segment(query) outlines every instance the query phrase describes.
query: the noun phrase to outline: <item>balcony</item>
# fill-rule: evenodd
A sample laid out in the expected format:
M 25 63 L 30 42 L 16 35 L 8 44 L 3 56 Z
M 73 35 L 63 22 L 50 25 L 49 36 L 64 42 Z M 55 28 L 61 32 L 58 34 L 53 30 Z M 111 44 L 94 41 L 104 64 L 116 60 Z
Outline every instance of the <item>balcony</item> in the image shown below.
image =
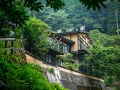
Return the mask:
M 49 37 L 48 40 L 50 41 L 48 47 L 49 45 L 49 48 L 59 52 L 68 53 L 69 51 L 69 45 L 63 42 L 59 39 L 59 41 L 57 38 L 53 38 Z
M 89 47 L 90 49 L 90 44 L 80 37 L 80 45 L 79 50 L 83 49 L 88 51 Z

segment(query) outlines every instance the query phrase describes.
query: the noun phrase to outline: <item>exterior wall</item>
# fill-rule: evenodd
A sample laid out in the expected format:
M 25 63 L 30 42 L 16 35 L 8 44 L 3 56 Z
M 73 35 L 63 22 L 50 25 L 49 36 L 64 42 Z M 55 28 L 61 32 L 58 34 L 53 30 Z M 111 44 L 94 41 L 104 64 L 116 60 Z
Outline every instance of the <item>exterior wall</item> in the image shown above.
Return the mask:
M 66 88 L 67 88 L 71 90 L 105 90 L 105 85 L 103 80 L 96 77 L 91 76 L 83 74 L 76 72 L 60 67 L 59 66 L 55 67 L 49 65 L 43 64 L 43 62 L 36 59 L 26 54 L 25 53 L 27 61 L 27 62 L 36 64 L 41 66 L 41 67 L 49 69 L 54 68 L 54 73 L 56 74 L 52 75 L 54 74 L 50 74 L 50 72 L 47 72 L 45 76 L 47 76 L 47 79 L 51 82 L 56 82 L 60 84 Z M 96 88 L 98 89 L 95 89 Z
M 75 41 L 75 44 L 72 45 L 71 50 L 72 51 L 78 51 L 78 36 L 80 36 L 87 44 L 88 42 L 88 44 L 90 47 L 91 49 L 92 45 L 91 46 L 90 41 L 87 37 L 86 39 L 86 36 L 87 35 L 89 34 L 82 33 L 78 33 L 72 34 L 72 32 L 70 37 L 70 34 L 66 35 L 64 35 L 62 36 L 68 39 L 72 39 L 71 40 Z M 83 38 L 84 37 L 85 37 L 85 39 Z
M 72 39 L 71 40 L 75 41 L 75 44 L 72 45 L 71 50 L 72 51 L 77 51 L 78 49 L 78 43 L 77 34 L 71 34 L 71 36 L 69 35 L 64 35 L 62 36 L 68 39 Z
M 70 39 L 70 35 L 69 34 L 67 35 L 61 35 L 65 38 Z
M 78 57 L 77 59 L 74 59 L 75 62 L 79 63 Z
M 71 36 L 71 40 L 75 41 L 75 44 L 72 45 L 71 51 L 78 51 L 78 39 L 77 34 L 72 34 Z
M 75 44 L 72 45 L 71 50 L 72 51 L 79 51 L 77 50 L 82 48 L 83 49 L 88 50 L 87 45 L 89 48 L 89 45 L 91 49 L 92 45 L 90 44 L 90 40 L 88 39 L 88 35 L 90 34 L 82 33 L 71 33 L 71 36 L 70 34 L 64 35 L 62 36 L 65 38 L 70 39 L 76 42 L 75 43 Z M 78 47 L 78 36 L 83 39 L 83 41 L 87 42 L 85 43 L 80 41 L 80 48 L 79 48 Z M 74 59 L 75 62 L 79 63 L 79 60 L 78 59 Z M 82 56 L 77 56 L 80 57 Z M 81 59 L 81 61 L 82 61 L 82 60 Z

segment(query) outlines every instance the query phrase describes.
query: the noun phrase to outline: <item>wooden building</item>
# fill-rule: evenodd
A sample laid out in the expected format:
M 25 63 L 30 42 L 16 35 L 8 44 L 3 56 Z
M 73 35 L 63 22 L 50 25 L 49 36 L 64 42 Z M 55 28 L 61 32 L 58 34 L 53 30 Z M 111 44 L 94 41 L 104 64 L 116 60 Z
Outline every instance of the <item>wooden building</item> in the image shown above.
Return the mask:
M 63 55 L 70 52 L 71 50 L 71 45 L 75 44 L 75 41 L 62 37 L 53 33 L 49 31 L 46 32 L 50 33 L 50 37 L 49 35 L 48 40 L 50 41 L 49 50 L 47 54 L 45 56 L 43 62 L 44 60 L 44 63 L 54 66 L 56 66 L 58 62 L 56 58 L 56 55 Z
M 49 42 L 50 40 L 49 50 L 48 54 L 45 56 L 44 61 L 46 63 L 51 65 L 55 65 L 53 66 L 57 65 L 56 55 L 63 55 L 67 53 L 69 53 L 73 54 L 73 58 L 75 62 L 80 63 L 81 63 L 83 59 L 83 55 L 85 54 L 89 54 L 88 49 L 92 47 L 92 41 L 88 32 L 79 32 L 81 31 L 74 32 L 76 31 L 72 32 L 60 33 L 55 34 L 49 31 L 47 32 L 50 33 L 50 37 L 48 37 Z
M 57 36 L 67 39 L 74 42 L 75 43 L 69 44 L 69 53 L 73 54 L 74 61 L 78 63 L 82 63 L 81 62 L 83 59 L 83 55 L 85 54 L 89 54 L 88 49 L 92 47 L 92 41 L 90 36 L 89 33 L 84 31 L 84 32 L 79 31 L 75 32 L 77 31 L 71 31 L 73 32 L 59 33 L 58 32 Z

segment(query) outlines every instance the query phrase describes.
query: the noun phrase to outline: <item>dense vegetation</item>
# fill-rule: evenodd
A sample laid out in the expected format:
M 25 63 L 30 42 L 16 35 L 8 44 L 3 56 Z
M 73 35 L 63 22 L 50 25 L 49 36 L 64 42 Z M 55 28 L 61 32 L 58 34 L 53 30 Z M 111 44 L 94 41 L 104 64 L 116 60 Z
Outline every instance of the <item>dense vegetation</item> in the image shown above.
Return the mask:
M 3 54 L 0 53 L 0 88 L 3 89 L 8 90 L 6 89 L 13 90 L 21 90 L 25 89 L 25 90 L 29 89 L 36 90 L 68 90 L 66 89 L 65 89 L 58 84 L 56 83 L 49 83 L 47 79 L 46 80 L 42 73 L 44 72 L 45 74 L 46 70 L 45 70 L 39 66 L 38 66 L 31 64 L 26 64 L 20 56 L 13 55 L 11 56 Z
M 114 0 L 112 3 L 111 0 L 106 1 L 105 3 L 107 7 L 108 8 L 101 7 L 100 11 L 98 10 L 95 11 L 91 9 L 87 10 L 87 9 L 81 2 L 80 4 L 78 0 L 63 0 L 65 4 L 64 8 L 61 9 L 57 11 L 48 7 L 43 10 L 42 10 L 38 12 L 31 12 L 31 16 L 35 16 L 43 21 L 44 21 L 51 27 L 50 29 L 55 31 L 61 29 L 62 29 L 63 32 L 65 32 L 69 31 L 69 28 L 72 28 L 74 30 L 80 30 L 80 27 L 85 25 L 85 30 L 89 31 L 95 29 L 99 29 L 100 31 L 111 35 L 116 34 L 117 27 L 116 26 L 117 20 L 116 22 L 116 18 L 117 16 L 119 22 L 120 20 L 120 2 L 117 1 L 119 0 Z M 93 2 L 95 1 L 91 0 L 89 1 Z M 118 12 L 116 17 L 116 11 Z M 120 23 L 119 26 L 120 28 Z M 87 0 L 88 1 L 90 0 Z M 97 0 L 96 1 L 97 3 Z
M 20 52 L 18 55 L 14 54 L 15 55 L 9 55 L 9 51 L 11 50 L 6 50 L 8 51 L 8 55 L 4 54 L 5 50 L 1 50 L 3 51 L 0 51 L 0 88 L 5 89 L 17 90 L 26 89 L 31 89 L 36 90 L 34 89 L 41 90 L 68 90 L 66 89 L 65 89 L 58 84 L 56 83 L 49 83 L 47 79 L 45 79 L 44 75 L 41 73 L 46 73 L 46 70 L 48 69 L 42 70 L 44 69 L 39 66 L 37 66 L 30 64 L 26 63 L 25 60 L 26 62 L 25 58 L 21 58 L 21 57 L 25 57 L 20 54 Z M 46 53 L 47 55 L 48 49 L 49 51 L 48 47 L 50 43 L 49 44 L 48 38 L 49 34 L 47 32 L 48 25 L 39 19 L 37 19 L 34 17 L 35 18 L 30 18 L 26 23 L 26 24 L 21 27 L 16 27 L 14 28 L 14 32 L 11 33 L 9 29 L 7 32 L 9 33 L 4 33 L 6 36 L 11 37 L 15 37 L 20 39 L 16 39 L 15 43 L 14 44 L 15 49 L 19 49 L 23 48 L 33 54 L 34 56 L 40 58 L 38 59 L 42 59 L 43 58 Z M 3 49 L 5 44 L 2 40 L 0 43 L 0 49 Z M 50 69 L 50 71 L 53 75 L 54 70 L 52 69 Z M 10 47 L 10 42 L 8 42 L 8 47 Z M 20 40 L 21 39 L 23 40 Z
M 68 32 L 69 28 L 73 28 L 73 30 L 79 30 L 81 26 L 83 26 L 85 25 L 86 30 L 89 31 L 96 28 L 102 31 L 103 32 L 113 35 L 114 33 L 115 35 L 117 30 L 116 25 L 117 21 L 116 20 L 116 16 L 118 19 L 118 24 L 119 22 L 120 16 L 119 18 L 120 12 L 120 2 L 117 1 L 119 0 L 115 0 L 111 2 L 111 0 L 105 0 L 101 1 L 97 0 L 96 1 L 92 0 L 83 0 L 74 0 L 62 0 L 64 1 L 58 0 L 53 0 L 55 1 L 49 0 L 37 0 L 39 1 L 33 0 L 31 2 L 28 0 L 20 0 L 22 1 L 16 0 L 10 0 L 12 1 L 6 0 L 7 1 L 1 0 L 0 3 L 0 23 L 1 27 L 0 28 L 1 32 L 0 35 L 4 36 L 4 33 L 7 33 L 7 31 L 6 27 L 9 27 L 9 24 L 13 23 L 13 25 L 21 25 L 25 24 L 25 21 L 29 19 L 29 16 L 35 16 L 43 21 L 45 21 L 51 28 L 51 30 L 57 31 L 55 30 L 61 29 L 66 32 L 67 30 Z M 88 7 L 96 8 L 100 8 L 99 6 L 104 6 L 104 3 L 107 7 L 108 8 L 101 7 L 100 12 L 99 10 L 94 11 L 91 9 L 87 10 L 87 9 L 84 5 L 84 4 Z M 59 8 L 63 8 L 59 10 L 54 10 Z M 95 3 L 96 4 L 91 4 L 91 3 Z M 83 3 L 80 3 L 81 1 Z M 88 1 L 90 3 L 87 3 Z M 40 12 L 35 12 L 38 11 Z M 117 17 L 116 15 L 117 12 Z M 64 5 L 65 3 L 65 7 Z M 52 9 L 53 8 L 55 9 Z M 41 10 L 42 9 L 44 10 Z M 12 13 L 9 13 L 10 12 Z M 9 29 L 10 31 L 10 28 Z
M 24 46 L 25 50 L 29 51 L 30 52 L 41 59 L 45 56 L 44 55 L 48 52 L 49 41 L 48 38 L 49 34 L 47 32 L 48 25 L 39 19 L 37 19 L 34 17 L 35 18 L 31 18 L 26 24 L 27 25 L 23 25 L 22 29 L 22 33 L 21 33 L 23 37 L 24 40 L 25 38 L 25 42 Z
M 71 70 L 75 70 L 73 71 L 78 70 L 78 63 L 75 62 L 73 58 L 73 55 L 69 53 L 67 54 L 63 56 L 64 55 L 59 55 L 56 57 L 58 60 L 58 65 L 60 65 Z
M 104 79 L 107 86 L 112 86 L 112 82 L 120 80 L 120 48 L 120 37 L 115 35 L 117 30 L 119 32 L 120 23 L 116 29 L 116 23 L 117 23 L 116 19 L 118 19 L 118 24 L 120 19 L 120 4 L 119 0 L 115 0 L 111 2 L 111 0 L 0 0 L 0 37 L 4 38 L 7 37 L 13 37 L 17 38 L 22 39 L 24 43 L 23 46 L 25 49 L 41 59 L 48 51 L 49 42 L 48 38 L 49 34 L 45 33 L 47 29 L 55 31 L 60 29 L 64 32 L 70 31 L 68 30 L 72 28 L 74 31 L 78 31 L 81 26 L 85 26 L 85 30 L 89 31 L 93 29 L 98 29 L 100 30 L 91 31 L 91 35 L 94 42 L 93 47 L 89 51 L 91 55 L 86 55 L 85 59 L 80 66 L 79 69 L 81 71 L 88 68 L 88 71 L 90 75 L 96 76 Z M 42 73 L 43 71 L 41 67 L 28 64 L 24 63 L 26 62 L 21 62 L 21 57 L 13 55 L 11 56 L 2 54 L 0 50 L 0 85 L 4 89 L 12 89 L 10 90 L 19 89 L 24 89 L 55 90 L 66 90 L 59 85 L 55 83 L 51 84 L 45 79 Z M 65 60 L 63 66 L 75 71 L 76 66 L 73 60 L 71 55 L 67 55 L 64 59 Z M 100 12 L 99 10 L 94 11 L 91 9 L 87 10 L 87 8 L 99 9 L 101 8 Z M 21 43 L 19 39 L 17 42 L 17 46 L 15 45 L 16 48 Z M 0 44 L 0 49 L 3 48 L 4 43 Z M 109 35 L 100 33 L 99 31 L 109 34 Z M 53 73 L 53 69 L 50 69 L 51 73 Z M 37 16 L 37 19 L 34 17 L 33 16 Z M 102 6 L 107 7 L 107 8 L 101 7 Z M 83 3 L 79 3 L 79 1 L 82 2 Z M 110 35 L 114 36 L 108 36 Z
M 103 34 L 97 30 L 92 30 L 90 34 L 92 38 L 94 43 L 93 42 L 93 46 L 90 50 L 89 48 L 90 55 L 86 55 L 85 58 L 85 60 L 81 63 L 79 69 L 82 70 L 80 71 L 85 70 L 81 68 L 86 68 L 87 66 L 88 70 L 88 73 L 91 75 L 105 79 L 106 85 L 112 85 L 112 82 L 117 81 L 119 81 L 120 79 L 120 51 L 120 36 L 115 35 L 111 36 L 104 34 Z

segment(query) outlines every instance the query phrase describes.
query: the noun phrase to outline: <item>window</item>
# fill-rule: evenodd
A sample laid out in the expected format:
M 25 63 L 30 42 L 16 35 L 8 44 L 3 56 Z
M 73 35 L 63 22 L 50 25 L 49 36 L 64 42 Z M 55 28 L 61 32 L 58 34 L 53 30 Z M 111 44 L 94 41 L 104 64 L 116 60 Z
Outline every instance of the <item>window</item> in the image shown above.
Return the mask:
M 51 55 L 48 55 L 48 59 L 49 57 L 48 62 L 51 63 L 51 58 L 52 60 Z
M 63 45 L 63 52 L 67 53 L 68 51 L 68 46 L 67 45 Z
M 83 59 L 83 56 L 81 54 L 78 58 L 79 60 L 79 65 L 82 61 Z
M 51 63 L 52 60 L 51 55 L 46 55 L 45 61 Z

